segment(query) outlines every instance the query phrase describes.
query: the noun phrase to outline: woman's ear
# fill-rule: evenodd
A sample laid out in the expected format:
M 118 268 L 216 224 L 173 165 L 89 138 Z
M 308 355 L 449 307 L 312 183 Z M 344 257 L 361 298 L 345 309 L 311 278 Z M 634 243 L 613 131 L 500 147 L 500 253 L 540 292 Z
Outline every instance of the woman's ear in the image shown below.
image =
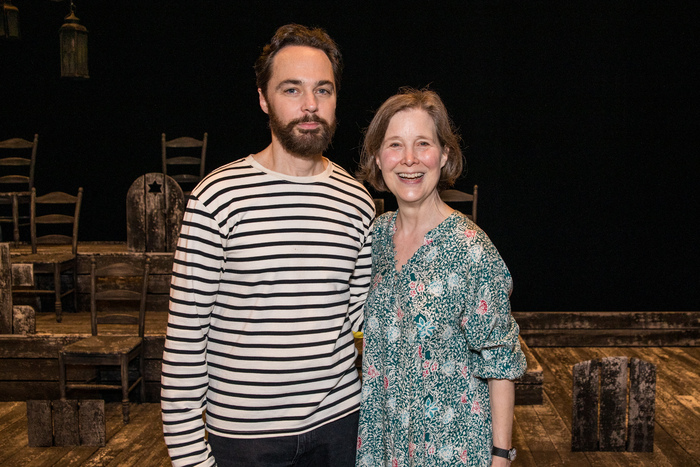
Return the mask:
M 441 156 L 441 168 L 444 168 L 448 159 L 449 155 L 449 147 L 448 149 L 447 147 L 443 149 Z
M 378 167 L 381 170 L 382 169 L 381 164 L 380 158 L 377 155 L 375 158 L 375 162 Z

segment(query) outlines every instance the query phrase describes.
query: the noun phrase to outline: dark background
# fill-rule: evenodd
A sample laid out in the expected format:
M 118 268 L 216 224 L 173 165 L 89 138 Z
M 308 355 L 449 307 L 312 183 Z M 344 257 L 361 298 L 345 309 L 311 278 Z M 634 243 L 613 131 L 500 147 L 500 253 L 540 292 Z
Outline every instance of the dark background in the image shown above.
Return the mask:
M 261 149 L 269 143 L 266 115 L 259 109 L 252 64 L 279 25 L 291 22 L 324 27 L 342 48 L 346 67 L 338 102 L 339 127 L 329 157 L 354 172 L 363 130 L 376 108 L 401 86 L 430 87 L 441 94 L 463 137 L 468 170 L 456 187 L 467 191 L 479 184 L 479 223 L 496 244 L 514 276 L 514 311 L 684 311 L 700 309 L 697 182 L 699 113 L 695 95 L 699 80 L 698 16 L 692 2 L 595 1 L 507 2 L 340 2 L 119 1 L 76 0 L 76 14 L 89 31 L 89 81 L 60 80 L 58 31 L 68 10 L 68 1 L 13 0 L 20 13 L 21 41 L 0 41 L 0 139 L 39 136 L 36 183 L 39 193 L 85 189 L 80 240 L 126 241 L 125 196 L 130 184 L 143 173 L 160 171 L 160 133 L 169 137 L 209 135 L 207 171 Z

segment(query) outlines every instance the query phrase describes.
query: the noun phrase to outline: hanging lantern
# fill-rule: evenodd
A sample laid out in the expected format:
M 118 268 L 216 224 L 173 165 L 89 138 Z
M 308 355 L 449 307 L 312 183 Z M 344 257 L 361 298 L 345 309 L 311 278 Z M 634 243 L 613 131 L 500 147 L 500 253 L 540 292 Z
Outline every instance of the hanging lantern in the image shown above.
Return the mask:
M 87 29 L 83 26 L 79 24 L 79 20 L 75 14 L 75 9 L 73 1 L 71 1 L 71 11 L 69 15 L 65 17 L 65 22 L 61 27 L 59 32 L 60 40 L 61 77 L 66 78 L 72 78 L 85 79 L 89 78 L 88 69 L 87 34 Z
M 19 39 L 19 16 L 17 7 L 13 6 L 10 0 L 4 0 L 2 3 L 2 18 L 0 21 L 0 37 L 4 37 L 10 39 Z

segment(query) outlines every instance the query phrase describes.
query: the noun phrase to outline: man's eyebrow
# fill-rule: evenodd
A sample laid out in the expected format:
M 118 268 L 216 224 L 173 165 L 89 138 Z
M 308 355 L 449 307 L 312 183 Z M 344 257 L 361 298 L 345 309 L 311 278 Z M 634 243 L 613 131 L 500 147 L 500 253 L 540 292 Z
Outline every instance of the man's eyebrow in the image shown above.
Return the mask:
M 278 90 L 288 85 L 295 85 L 299 86 L 302 85 L 302 80 L 288 79 L 279 83 L 276 87 Z
M 317 82 L 316 86 L 322 86 L 329 85 L 334 89 L 335 89 L 334 82 L 330 80 L 322 80 L 318 82 Z
M 288 79 L 279 83 L 276 87 L 277 91 L 278 90 L 286 86 L 291 85 L 299 86 L 303 85 L 303 81 L 296 79 Z M 333 81 L 329 80 L 319 80 L 315 85 L 315 87 L 329 85 L 335 89 Z

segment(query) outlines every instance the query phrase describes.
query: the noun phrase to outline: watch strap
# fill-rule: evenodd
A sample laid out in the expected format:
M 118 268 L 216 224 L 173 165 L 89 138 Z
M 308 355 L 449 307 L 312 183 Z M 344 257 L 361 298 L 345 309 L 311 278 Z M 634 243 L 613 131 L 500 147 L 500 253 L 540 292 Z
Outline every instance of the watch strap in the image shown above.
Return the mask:
M 517 451 L 513 448 L 509 450 L 500 448 L 493 446 L 491 451 L 492 455 L 500 457 L 505 458 L 511 461 L 515 459 L 516 452 Z

